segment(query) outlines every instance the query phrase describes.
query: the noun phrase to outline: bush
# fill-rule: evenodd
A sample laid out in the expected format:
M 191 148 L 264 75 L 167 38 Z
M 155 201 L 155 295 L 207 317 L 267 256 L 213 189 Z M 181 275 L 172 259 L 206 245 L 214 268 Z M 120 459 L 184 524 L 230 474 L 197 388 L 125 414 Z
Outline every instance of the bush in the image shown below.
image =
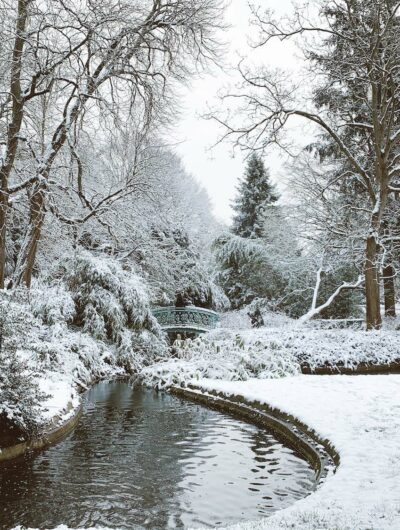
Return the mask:
M 36 433 L 44 423 L 42 403 L 47 397 L 40 389 L 38 384 L 35 379 L 38 374 L 26 367 L 26 363 L 21 360 L 15 351 L 0 352 L 0 416 L 4 416 L 25 433 L 25 434 L 32 435 Z
M 19 353 L 17 348 L 27 339 L 28 331 L 34 323 L 31 316 L 18 305 L 4 297 L 0 302 L 0 415 L 8 419 L 23 432 L 30 435 L 34 434 L 43 424 L 43 402 L 47 396 L 41 391 L 37 382 L 39 375 Z
M 276 378 L 298 374 L 300 370 L 296 357 L 289 351 L 280 351 L 278 356 L 275 343 L 264 344 L 262 340 L 248 339 L 245 333 L 236 333 L 225 330 L 217 330 L 194 340 L 175 340 L 173 351 L 177 358 L 156 364 L 142 370 L 141 375 L 143 382 L 149 386 L 160 388 L 167 388 L 173 385 L 180 385 L 184 386 L 192 380 L 206 378 L 228 380 L 247 380 L 251 378 Z
M 127 329 L 139 331 L 146 329 L 158 336 L 160 332 L 159 326 L 151 313 L 148 291 L 143 279 L 131 270 L 123 270 L 119 262 L 107 257 L 95 257 L 87 251 L 83 251 L 72 258 L 68 257 L 61 263 L 59 273 L 65 282 L 75 305 L 75 314 L 73 322 L 96 339 L 103 340 L 109 340 L 121 344 L 124 334 Z
M 64 285 L 60 283 L 53 286 L 49 286 L 36 283 L 35 288 L 31 289 L 30 305 L 33 315 L 40 318 L 46 325 L 63 325 L 72 322 L 76 316 L 75 303 L 70 293 L 66 291 Z

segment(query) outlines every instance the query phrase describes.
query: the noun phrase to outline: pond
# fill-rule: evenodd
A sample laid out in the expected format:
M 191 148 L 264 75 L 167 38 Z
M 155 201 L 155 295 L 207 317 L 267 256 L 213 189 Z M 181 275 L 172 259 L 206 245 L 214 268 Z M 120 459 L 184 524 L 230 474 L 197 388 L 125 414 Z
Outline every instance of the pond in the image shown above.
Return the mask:
M 232 417 L 170 395 L 119 382 L 98 384 L 86 394 L 81 421 L 68 438 L 42 452 L 0 465 L 0 529 L 9 529 L 19 524 L 27 527 L 50 528 L 63 524 L 73 527 L 105 526 L 128 529 L 161 529 L 211 527 L 260 518 L 286 507 L 309 493 L 315 486 L 315 474 L 310 465 L 264 430 Z

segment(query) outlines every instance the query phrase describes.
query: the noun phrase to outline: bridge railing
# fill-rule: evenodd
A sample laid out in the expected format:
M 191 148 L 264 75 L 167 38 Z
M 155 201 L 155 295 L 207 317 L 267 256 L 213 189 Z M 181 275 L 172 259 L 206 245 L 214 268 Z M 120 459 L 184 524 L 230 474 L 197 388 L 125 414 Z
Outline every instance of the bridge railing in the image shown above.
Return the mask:
M 169 332 L 186 332 L 203 333 L 216 328 L 219 321 L 219 317 L 218 313 L 207 309 L 199 308 L 192 306 L 180 308 L 173 307 L 159 308 L 155 308 L 152 312 L 163 330 Z

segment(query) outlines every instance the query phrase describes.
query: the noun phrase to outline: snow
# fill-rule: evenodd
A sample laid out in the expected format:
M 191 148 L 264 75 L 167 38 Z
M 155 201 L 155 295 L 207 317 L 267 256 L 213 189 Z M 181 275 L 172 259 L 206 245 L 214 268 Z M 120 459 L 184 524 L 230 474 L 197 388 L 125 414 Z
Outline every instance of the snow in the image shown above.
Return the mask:
M 320 437 L 329 439 L 339 453 L 341 462 L 339 467 L 315 493 L 267 519 L 235 525 L 231 530 L 260 530 L 294 528 L 300 530 L 383 530 L 400 528 L 400 375 L 354 376 L 299 376 L 276 380 L 221 381 L 209 380 L 191 381 L 193 385 L 206 391 L 218 391 L 230 395 L 238 395 L 249 401 L 259 401 L 294 416 L 316 431 Z
M 335 475 L 330 476 L 317 492 L 268 519 L 236 525 L 236 530 L 253 530 L 291 528 L 302 530 L 381 530 L 400 528 L 400 375 L 376 376 L 303 376 L 299 373 L 302 362 L 314 367 L 339 364 L 353 368 L 364 362 L 386 364 L 399 360 L 400 334 L 394 329 L 371 332 L 337 329 L 327 330 L 303 326 L 281 315 L 273 321 L 275 327 L 237 330 L 218 329 L 194 341 L 182 341 L 175 345 L 175 358 L 155 363 L 155 359 L 164 357 L 155 355 L 155 335 L 143 329 L 133 344 L 130 330 L 125 341 L 125 330 L 120 345 L 95 339 L 88 334 L 66 326 L 71 314 L 70 298 L 60 291 L 50 304 L 40 303 L 40 294 L 32 301 L 37 317 L 30 314 L 28 305 L 11 303 L 7 306 L 12 325 L 6 341 L 11 344 L 17 328 L 19 335 L 17 354 L 27 367 L 37 368 L 36 377 L 41 390 L 48 395 L 43 405 L 48 422 L 55 417 L 64 422 L 80 405 L 76 387 L 85 388 L 97 380 L 126 373 L 122 360 L 128 358 L 141 374 L 144 383 L 162 388 L 190 383 L 207 391 L 213 390 L 240 395 L 250 401 L 258 400 L 291 414 L 312 428 L 323 438 L 329 439 L 340 454 L 341 464 Z M 235 318 L 245 316 L 237 312 Z
M 42 378 L 38 381 L 40 389 L 48 396 L 46 400 L 42 404 L 44 412 L 43 413 L 45 419 L 49 421 L 58 416 L 60 423 L 64 422 L 75 413 L 80 404 L 80 400 L 76 390 L 71 384 L 71 380 L 58 373 L 47 373 L 46 378 Z
M 180 341 L 175 344 L 175 359 L 170 359 L 156 363 L 142 370 L 141 375 L 147 385 L 163 388 L 178 384 L 184 386 L 188 380 L 206 378 L 229 380 L 266 379 L 295 375 L 301 371 L 302 365 L 307 365 L 313 370 L 328 365 L 332 367 L 342 366 L 349 369 L 356 369 L 361 363 L 384 366 L 400 361 L 400 335 L 397 330 L 368 331 L 349 329 L 316 329 L 297 325 L 293 320 L 280 318 L 281 327 L 244 330 L 217 329 L 193 341 Z
M 96 259 L 84 254 L 80 261 L 80 268 L 69 267 L 70 278 L 73 272 L 82 276 L 84 281 L 71 282 L 78 288 L 68 291 L 65 285 L 56 283 L 50 286 L 36 282 L 29 294 L 23 290 L 12 293 L 4 292 L 0 298 L 0 315 L 3 327 L 3 354 L 0 358 L 2 365 L 0 381 L 0 409 L 30 435 L 35 428 L 41 430 L 55 415 L 59 421 L 65 421 L 79 405 L 77 388 L 86 388 L 95 381 L 134 372 L 165 352 L 166 346 L 157 324 L 151 315 L 149 303 L 143 287 L 134 273 L 130 274 L 108 259 Z M 101 321 L 103 326 L 112 324 L 114 337 L 118 334 L 118 341 L 111 342 L 107 336 L 95 337 L 81 328 L 69 326 L 77 313 L 77 306 L 86 319 L 85 326 L 90 319 L 87 308 L 91 308 Z M 101 304 L 93 304 L 93 300 L 97 297 L 99 284 L 103 293 Z

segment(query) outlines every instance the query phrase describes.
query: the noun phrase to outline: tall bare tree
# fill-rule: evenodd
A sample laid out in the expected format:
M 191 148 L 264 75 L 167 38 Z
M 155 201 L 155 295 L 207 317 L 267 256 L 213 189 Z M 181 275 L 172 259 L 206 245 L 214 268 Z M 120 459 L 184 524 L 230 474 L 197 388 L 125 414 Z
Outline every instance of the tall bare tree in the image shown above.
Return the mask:
M 172 104 L 174 83 L 184 81 L 207 61 L 215 60 L 218 52 L 215 31 L 219 26 L 222 4 L 217 0 L 116 0 L 112 1 L 68 0 L 19 0 L 17 7 L 1 0 L 0 6 L 6 20 L 2 37 L 6 43 L 0 53 L 0 62 L 7 67 L 1 83 L 0 107 L 4 126 L 0 128 L 5 149 L 0 168 L 0 288 L 4 287 L 6 255 L 7 211 L 12 195 L 27 190 L 29 201 L 29 232 L 21 248 L 16 283 L 24 282 L 29 287 L 46 211 L 51 206 L 49 182 L 57 173 L 57 159 L 69 151 L 74 159 L 78 179 L 82 177 L 78 156 L 77 142 L 81 128 L 97 128 L 97 135 L 101 130 L 101 114 L 116 115 L 124 109 L 127 115 L 140 113 L 144 130 Z M 47 111 L 40 116 L 37 112 L 39 98 L 46 97 Z M 37 119 L 46 120 L 41 135 L 37 135 Z M 21 164 L 21 160 L 30 157 L 31 164 Z M 91 114 L 92 121 L 86 119 Z
M 308 98 L 304 86 L 300 90 L 283 73 L 261 69 L 255 72 L 240 66 L 243 83 L 238 93 L 227 95 L 244 100 L 243 110 L 246 116 L 240 124 L 220 117 L 219 121 L 227 127 L 227 135 L 234 135 L 238 144 L 245 148 L 265 150 L 271 143 L 283 143 L 287 125 L 295 117 L 307 120 L 321 131 L 320 147 L 325 150 L 325 155 L 345 163 L 364 190 L 369 202 L 369 220 L 365 238 L 364 265 L 367 323 L 369 329 L 381 327 L 379 268 L 384 216 L 390 194 L 396 190 L 395 182 L 400 170 L 400 105 L 400 31 L 399 26 L 400 4 L 397 0 L 345 0 L 329 1 L 316 0 L 310 5 L 296 8 L 292 17 L 286 20 L 276 21 L 271 12 L 253 11 L 260 31 L 260 46 L 265 48 L 272 39 L 296 39 L 301 42 L 306 59 L 309 63 L 313 89 Z M 308 15 L 315 11 L 316 16 Z

